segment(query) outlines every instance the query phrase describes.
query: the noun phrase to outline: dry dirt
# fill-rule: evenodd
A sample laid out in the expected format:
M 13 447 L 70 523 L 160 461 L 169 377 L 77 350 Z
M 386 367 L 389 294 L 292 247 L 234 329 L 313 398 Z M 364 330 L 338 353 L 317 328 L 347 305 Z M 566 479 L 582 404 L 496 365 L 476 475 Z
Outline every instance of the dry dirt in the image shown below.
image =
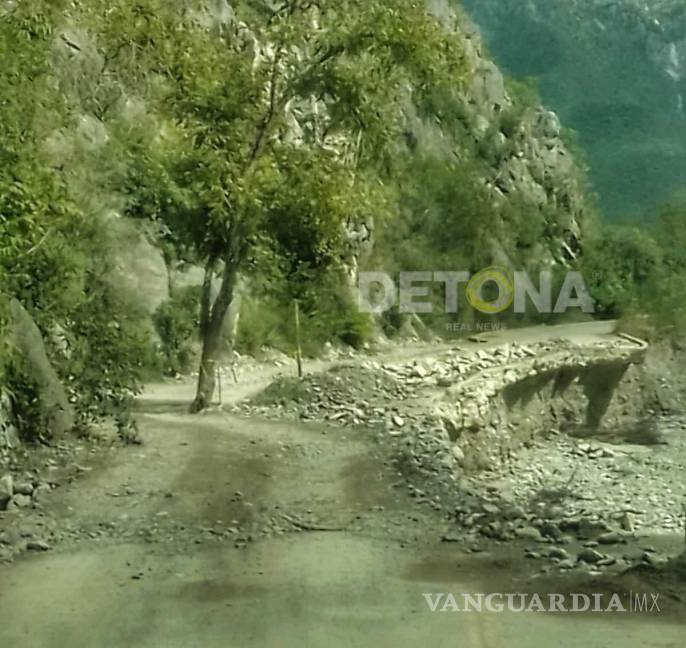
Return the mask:
M 105 454 L 92 453 L 90 465 L 80 465 L 81 478 L 53 491 L 39 510 L 4 515 L 0 523 L 8 524 L 8 515 L 60 529 L 58 542 L 47 552 L 32 552 L 0 568 L 0 646 L 35 648 L 202 647 L 245 648 L 421 646 L 448 647 L 681 647 L 686 641 L 683 604 L 665 594 L 660 614 L 430 613 L 422 593 L 620 591 L 624 595 L 633 585 L 652 591 L 661 585 L 633 577 L 620 582 L 583 576 L 539 578 L 530 561 L 522 560 L 522 545 L 485 542 L 477 554 L 458 543 L 444 543 L 447 522 L 444 512 L 420 504 L 405 489 L 403 479 L 373 435 L 361 428 L 335 427 L 321 423 L 246 419 L 218 407 L 199 417 L 185 414 L 194 387 L 190 381 L 151 386 L 138 403 L 143 445 Z M 241 385 L 224 394 L 225 404 L 254 395 L 269 384 L 277 370 L 267 366 L 241 378 Z M 401 356 L 436 353 L 436 347 L 405 349 Z M 603 334 L 586 328 L 579 335 Z

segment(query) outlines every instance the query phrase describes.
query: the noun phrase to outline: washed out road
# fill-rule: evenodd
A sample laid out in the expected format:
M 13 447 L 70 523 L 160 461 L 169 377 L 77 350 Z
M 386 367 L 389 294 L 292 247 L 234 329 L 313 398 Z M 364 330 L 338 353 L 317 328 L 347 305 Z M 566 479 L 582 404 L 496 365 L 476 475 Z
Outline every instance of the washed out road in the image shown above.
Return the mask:
M 490 592 L 508 584 L 507 574 L 498 573 L 496 556 L 463 554 L 460 547 L 445 543 L 394 485 L 398 478 L 380 454 L 375 442 L 361 431 L 335 430 L 316 424 L 246 420 L 216 409 L 198 417 L 186 414 L 192 383 L 151 386 L 141 400 L 139 417 L 144 445 L 115 455 L 115 459 L 87 474 L 77 485 L 55 495 L 55 504 L 69 520 L 136 527 L 136 534 L 126 540 L 68 544 L 0 568 L 0 646 L 11 648 L 177 648 L 404 647 L 464 648 L 573 647 L 683 647 L 686 628 L 676 621 L 652 616 L 429 612 L 423 592 Z M 231 398 L 241 398 L 265 385 L 267 374 L 245 381 Z

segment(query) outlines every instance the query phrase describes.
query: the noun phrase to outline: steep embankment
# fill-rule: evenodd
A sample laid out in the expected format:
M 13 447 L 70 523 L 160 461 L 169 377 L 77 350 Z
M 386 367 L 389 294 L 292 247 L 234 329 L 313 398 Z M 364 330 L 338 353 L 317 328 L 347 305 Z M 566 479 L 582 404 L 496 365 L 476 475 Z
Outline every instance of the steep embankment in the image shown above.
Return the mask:
M 674 134 L 682 132 L 685 124 L 684 99 L 686 88 L 686 4 L 677 0 L 506 0 L 464 0 L 464 5 L 485 34 L 487 43 L 501 66 L 516 77 L 534 76 L 538 79 L 544 101 L 560 114 L 563 123 L 579 132 L 581 143 L 588 154 L 592 181 L 605 211 L 616 217 L 651 211 L 681 188 L 681 180 L 686 170 L 686 144 Z

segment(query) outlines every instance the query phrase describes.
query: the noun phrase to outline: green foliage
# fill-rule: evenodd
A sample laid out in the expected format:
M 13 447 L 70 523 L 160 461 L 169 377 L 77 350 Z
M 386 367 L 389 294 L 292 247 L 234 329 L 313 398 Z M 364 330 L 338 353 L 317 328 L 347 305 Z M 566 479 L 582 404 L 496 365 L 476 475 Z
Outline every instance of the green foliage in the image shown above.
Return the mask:
M 536 109 L 541 106 L 543 102 L 541 97 L 538 78 L 529 76 L 521 78 L 506 77 L 506 89 L 514 104 L 526 109 Z
M 531 260 L 531 250 L 545 237 L 554 234 L 546 231 L 547 214 L 522 200 L 495 201 L 483 182 L 485 171 L 480 160 L 458 163 L 434 157 L 407 157 L 400 201 L 403 208 L 400 216 L 383 227 L 377 243 L 377 256 L 373 262 L 383 261 L 383 265 L 392 270 L 460 269 L 475 272 L 494 262 L 494 241 L 507 241 L 514 236 L 508 250 L 512 257 L 512 261 L 527 266 Z
M 159 306 L 153 317 L 155 329 L 161 341 L 165 372 L 174 375 L 189 370 L 193 359 L 193 342 L 197 337 L 199 322 L 200 287 L 188 287 L 178 291 L 169 299 Z
M 651 230 L 609 225 L 588 245 L 582 267 L 601 315 L 619 318 L 622 330 L 650 338 L 669 336 L 682 339 L 686 324 L 686 256 L 683 251 L 686 240 L 686 207 L 683 202 L 677 201 L 662 208 L 655 226 Z
M 5 358 L 4 366 L 3 385 L 10 399 L 14 418 L 13 422 L 22 439 L 29 442 L 36 442 L 49 436 L 48 422 L 49 418 L 41 401 L 41 395 L 37 384 L 23 370 L 15 357 L 10 356 Z
M 57 367 L 72 392 L 72 399 L 84 426 L 108 416 L 126 422 L 128 409 L 132 399 L 140 390 L 140 378 L 146 367 L 154 363 L 150 341 L 149 332 L 142 323 L 142 314 L 135 311 L 125 300 L 100 279 L 94 278 L 87 284 L 82 301 L 67 320 L 67 352 Z
M 607 226 L 602 230 L 601 235 L 587 243 L 583 263 L 583 271 L 600 314 L 609 317 L 618 317 L 628 309 L 640 303 L 642 295 L 647 294 L 653 281 L 663 273 L 663 251 L 649 232 L 636 228 Z
M 161 72 L 147 89 L 152 93 L 159 87 L 157 108 L 167 136 L 129 148 L 132 161 L 129 207 L 131 214 L 162 219 L 175 239 L 202 259 L 221 256 L 230 248 L 237 261 L 246 258 L 249 241 L 270 232 L 265 222 L 275 187 L 288 187 L 305 161 L 312 182 L 323 182 L 350 169 L 379 162 L 398 137 L 398 107 L 404 98 L 401 85 L 411 77 L 423 83 L 433 80 L 442 61 L 447 70 L 459 65 L 460 59 L 437 23 L 416 3 L 397 1 L 388 3 L 342 2 L 334 8 L 295 3 L 289 10 L 276 11 L 267 22 L 248 13 L 248 29 L 262 44 L 271 43 L 275 50 L 270 60 L 258 58 L 253 46 L 247 47 L 245 36 L 230 29 L 223 38 L 209 37 L 202 25 L 192 19 L 179 22 L 177 13 L 152 2 L 120 6 L 113 17 L 108 8 L 103 37 L 113 39 L 108 48 L 135 48 L 139 53 L 138 61 Z M 295 143 L 287 106 L 317 102 L 327 118 L 305 122 L 301 141 Z M 341 209 L 308 213 L 315 205 L 299 204 L 303 217 L 322 225 L 320 239 L 336 228 Z M 340 198 L 356 194 L 364 201 L 364 184 L 340 182 Z M 145 16 L 145 38 L 138 30 L 140 14 Z M 354 165 L 346 163 L 347 147 L 355 159 Z M 319 29 L 311 30 L 313 19 L 319 23 Z
M 121 121 L 113 124 L 112 157 L 123 160 L 121 177 L 113 179 L 125 198 L 127 215 L 155 221 L 175 257 L 204 266 L 207 275 L 198 319 L 205 349 L 213 348 L 239 274 L 277 283 L 260 293 L 275 313 L 289 310 L 293 298 L 301 299 L 306 338 L 314 349 L 327 335 L 360 346 L 371 326 L 342 294 L 340 265 L 352 261 L 346 238 L 346 227 L 359 221 L 372 222 L 387 212 L 392 197 L 394 159 L 401 133 L 403 108 L 424 96 L 429 88 L 446 91 L 458 82 L 465 69 L 462 52 L 448 31 L 428 13 L 423 3 L 406 0 L 344 0 L 338 4 L 295 2 L 275 7 L 249 2 L 235 3 L 236 22 L 218 29 L 201 3 L 186 3 L 186 12 L 178 4 L 147 0 L 115 6 L 100 1 L 84 9 L 122 86 L 130 94 L 144 96 L 155 121 L 141 129 Z M 253 349 L 268 341 L 288 345 L 292 338 L 285 320 L 279 323 L 263 312 L 253 316 L 249 305 L 239 337 L 240 347 Z M 218 280 L 220 287 L 211 301 L 212 285 Z M 339 283 L 324 285 L 334 275 Z
M 591 181 L 606 218 L 618 221 L 638 217 L 653 220 L 658 206 L 679 188 L 686 173 L 686 139 L 674 135 L 683 131 L 683 113 L 675 93 L 675 86 L 681 83 L 665 72 L 665 59 L 654 55 L 654 51 L 669 49 L 675 34 L 684 32 L 684 3 L 674 2 L 680 8 L 672 14 L 662 10 L 660 1 L 638 2 L 623 0 L 594 1 L 586 0 L 462 0 L 462 4 L 482 29 L 489 47 L 502 70 L 517 78 L 532 76 L 537 78 L 544 102 L 560 116 L 564 124 L 578 132 L 590 170 Z
M 141 324 L 142 316 L 131 311 L 106 281 L 108 239 L 98 218 L 87 217 L 73 198 L 63 172 L 48 165 L 43 147 L 46 137 L 57 129 L 70 127 L 70 116 L 50 65 L 55 23 L 60 15 L 56 3 L 24 3 L 0 20 L 0 54 L 5 62 L 0 70 L 0 93 L 4 97 L 0 110 L 0 304 L 14 297 L 28 310 L 43 334 L 52 363 L 67 387 L 83 427 L 103 416 L 114 416 L 124 428 L 128 402 L 138 387 L 138 371 L 147 349 L 147 333 Z M 0 380 L 12 393 L 19 422 L 36 437 L 50 434 L 41 415 L 37 389 L 12 363 Z M 60 331 L 60 344 L 55 343 L 56 331 Z
M 373 322 L 367 315 L 359 313 L 340 270 L 330 268 L 323 272 L 301 270 L 288 274 L 272 275 L 264 281 L 255 285 L 250 297 L 243 300 L 236 344 L 237 350 L 244 354 L 259 355 L 263 347 L 275 348 L 290 354 L 296 349 L 295 319 L 295 300 L 300 304 L 301 343 L 304 355 L 315 357 L 320 353 L 327 342 L 344 344 L 356 348 L 361 348 L 372 338 Z

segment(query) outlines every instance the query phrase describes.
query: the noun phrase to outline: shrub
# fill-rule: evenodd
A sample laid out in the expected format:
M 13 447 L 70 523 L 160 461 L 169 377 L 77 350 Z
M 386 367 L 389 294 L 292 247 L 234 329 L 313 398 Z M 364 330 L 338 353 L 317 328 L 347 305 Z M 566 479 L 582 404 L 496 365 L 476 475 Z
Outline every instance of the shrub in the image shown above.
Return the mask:
M 200 287 L 191 286 L 179 290 L 169 299 L 159 306 L 153 317 L 155 329 L 160 339 L 165 372 L 173 375 L 189 370 L 194 359 L 193 343 L 197 338 L 199 319 Z

